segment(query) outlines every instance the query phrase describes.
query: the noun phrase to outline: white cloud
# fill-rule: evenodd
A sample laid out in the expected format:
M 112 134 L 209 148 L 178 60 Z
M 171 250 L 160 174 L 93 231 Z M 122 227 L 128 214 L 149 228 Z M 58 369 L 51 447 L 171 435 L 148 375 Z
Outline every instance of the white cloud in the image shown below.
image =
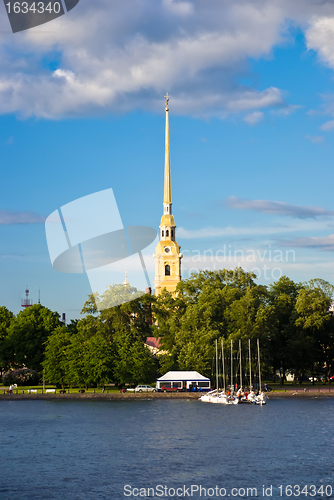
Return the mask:
M 42 217 L 32 212 L 24 212 L 5 210 L 0 210 L 0 225 L 5 225 L 28 224 L 39 224 L 45 222 L 45 217 Z
M 281 90 L 274 87 L 260 89 L 245 87 L 235 83 L 235 77 L 240 67 L 245 67 L 247 59 L 269 54 L 273 46 L 281 41 L 282 13 L 278 7 L 266 1 L 252 4 L 244 0 L 228 3 L 214 0 L 208 5 L 199 0 L 187 1 L 165 0 L 133 0 L 130 9 L 124 0 L 94 0 L 94 2 L 82 2 L 70 13 L 48 24 L 18 34 L 10 39 L 10 51 L 7 47 L 8 40 L 5 36 L 0 43 L 0 113 L 17 112 L 25 116 L 33 115 L 47 118 L 115 111 L 128 111 L 140 107 L 151 110 L 162 109 L 161 101 L 167 89 L 172 96 L 174 111 L 200 116 L 215 116 L 224 117 L 228 114 L 274 107 L 285 104 Z M 55 51 L 59 54 L 59 68 L 55 71 L 47 70 L 43 60 Z M 8 29 L 8 22 L 3 11 L 0 29 Z
M 331 120 L 325 123 L 320 127 L 322 129 L 320 130 L 326 131 L 330 131 L 334 129 L 334 120 Z
M 308 135 L 304 137 L 306 138 L 304 139 L 308 140 L 313 143 L 318 144 L 322 143 L 324 141 L 324 137 L 322 136 L 310 136 Z
M 310 27 L 306 31 L 306 40 L 308 49 L 316 50 L 321 60 L 331 67 L 334 67 L 334 17 L 327 16 L 325 17 L 314 17 L 310 24 Z
M 334 251 L 334 234 L 324 237 L 310 237 L 298 238 L 288 241 L 280 241 L 281 244 L 285 246 L 295 247 L 310 248 L 314 248 L 326 251 Z
M 244 117 L 243 120 L 250 125 L 254 125 L 256 124 L 264 118 L 264 113 L 262 112 L 256 111 L 254 112 L 249 114 Z
M 264 200 L 247 200 L 233 196 L 226 199 L 226 203 L 229 208 L 245 210 L 254 210 L 263 213 L 270 214 L 285 215 L 297 218 L 313 218 L 321 216 L 330 216 L 334 215 L 334 211 L 325 209 L 321 207 L 303 206 L 294 205 L 283 202 Z
M 194 5 L 190 2 L 181 1 L 169 0 L 163 0 L 163 5 L 167 12 L 175 15 L 182 16 L 188 16 L 194 13 Z
M 273 113 L 280 116 L 288 116 L 295 112 L 296 111 L 303 108 L 303 106 L 301 105 L 286 105 L 277 110 L 274 110 Z
M 328 229 L 328 224 L 321 223 L 317 222 L 311 223 L 308 221 L 300 221 L 285 225 L 275 224 L 268 226 L 251 226 L 244 227 L 240 226 L 212 227 L 207 227 L 191 230 L 181 227 L 178 230 L 178 237 L 181 239 L 196 239 L 215 238 L 231 236 L 231 237 L 264 235 L 269 238 L 277 234 L 294 233 L 308 231 L 319 231 Z
M 279 108 L 277 113 L 288 115 L 299 106 L 286 103 L 283 91 L 275 86 L 267 88 L 248 87 L 236 83 L 240 70 L 247 73 L 247 60 L 271 56 L 273 48 L 289 39 L 290 20 L 306 30 L 308 47 L 318 51 L 323 60 L 333 64 L 333 27 L 334 5 L 317 0 L 235 0 L 231 2 L 219 0 L 155 0 L 131 0 L 131 6 L 123 0 L 94 0 L 80 3 L 69 13 L 45 25 L 0 40 L 0 113 L 19 113 L 23 115 L 53 118 L 111 112 L 131 111 L 140 108 L 148 110 L 161 110 L 164 92 L 168 91 L 172 96 L 174 112 L 190 114 L 194 116 L 217 116 L 223 118 L 232 113 L 249 112 L 245 120 L 254 123 L 263 109 Z M 0 30 L 9 31 L 9 24 L 2 2 L 0 8 Z M 56 53 L 58 70 L 48 69 L 46 63 Z

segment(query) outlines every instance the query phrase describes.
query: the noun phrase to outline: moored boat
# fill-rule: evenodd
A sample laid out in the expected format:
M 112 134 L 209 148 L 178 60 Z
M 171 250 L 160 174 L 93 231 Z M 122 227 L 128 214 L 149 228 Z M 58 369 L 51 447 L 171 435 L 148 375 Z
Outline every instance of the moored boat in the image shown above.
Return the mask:
M 259 390 L 256 394 L 253 390 L 252 381 L 251 358 L 250 338 L 249 341 L 249 373 L 250 391 L 248 394 L 246 388 L 244 391 L 242 384 L 242 372 L 241 341 L 239 341 L 240 367 L 240 386 L 236 395 L 234 395 L 233 374 L 233 360 L 232 356 L 233 346 L 231 339 L 231 392 L 226 392 L 225 381 L 225 367 L 223 342 L 222 340 L 222 355 L 223 377 L 223 390 L 219 390 L 218 379 L 218 356 L 217 339 L 216 342 L 216 389 L 206 394 L 202 395 L 199 399 L 199 401 L 219 404 L 237 404 L 242 403 L 260 405 L 265 405 L 267 397 L 262 390 L 261 378 L 260 355 L 259 340 L 257 340 L 258 367 L 259 385 Z
M 222 391 L 219 390 L 218 375 L 218 354 L 217 339 L 216 342 L 216 389 L 205 394 L 200 397 L 199 401 L 218 404 L 239 404 L 239 398 L 237 398 L 232 395 L 225 392 L 225 366 L 224 359 L 223 340 L 222 343 L 222 351 L 223 373 L 223 383 L 224 387 Z

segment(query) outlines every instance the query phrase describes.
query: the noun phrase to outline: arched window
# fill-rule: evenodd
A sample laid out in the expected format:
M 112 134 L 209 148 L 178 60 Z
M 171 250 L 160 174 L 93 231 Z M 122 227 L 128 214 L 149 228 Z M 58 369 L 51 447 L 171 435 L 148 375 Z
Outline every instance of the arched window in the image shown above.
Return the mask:
M 164 230 L 162 230 L 162 237 L 164 237 Z
M 165 276 L 170 276 L 170 267 L 169 265 L 165 265 Z
M 167 213 L 168 211 L 168 206 L 167 208 Z
M 173 239 L 174 235 L 174 230 L 171 230 L 171 236 Z
M 169 237 L 169 230 L 166 230 L 166 237 Z

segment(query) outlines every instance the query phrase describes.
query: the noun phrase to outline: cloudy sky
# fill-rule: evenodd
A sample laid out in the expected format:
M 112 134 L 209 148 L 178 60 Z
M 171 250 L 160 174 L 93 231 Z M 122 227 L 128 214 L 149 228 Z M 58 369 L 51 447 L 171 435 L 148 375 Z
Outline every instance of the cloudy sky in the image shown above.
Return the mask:
M 319 0 L 113 0 L 81 0 L 71 12 L 45 25 L 15 34 L 11 32 L 4 5 L 0 4 L 0 154 L 1 161 L 0 248 L 0 302 L 16 313 L 27 284 L 36 302 L 40 288 L 42 304 L 76 318 L 90 289 L 87 275 L 58 274 L 51 266 L 45 235 L 44 221 L 53 211 L 74 200 L 105 189 L 113 189 L 123 224 L 158 227 L 162 211 L 164 150 L 164 94 L 169 91 L 173 206 L 177 227 L 177 238 L 182 247 L 184 276 L 196 269 L 242 266 L 257 273 L 261 282 L 269 284 L 283 273 L 299 282 L 318 277 L 334 282 L 333 136 L 334 132 L 334 2 Z

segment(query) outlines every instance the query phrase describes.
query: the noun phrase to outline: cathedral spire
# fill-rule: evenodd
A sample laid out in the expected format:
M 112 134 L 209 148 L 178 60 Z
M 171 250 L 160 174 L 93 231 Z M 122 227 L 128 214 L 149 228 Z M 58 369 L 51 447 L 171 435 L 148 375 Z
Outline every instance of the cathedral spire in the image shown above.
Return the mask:
M 155 278 L 155 295 L 159 295 L 165 288 L 169 293 L 174 293 L 177 285 L 181 279 L 181 263 L 182 255 L 180 252 L 180 247 L 176 241 L 176 227 L 174 217 L 172 213 L 171 180 L 170 167 L 169 119 L 169 110 L 168 105 L 170 97 L 167 92 L 166 97 L 166 105 L 165 109 L 166 113 L 165 150 L 164 196 L 164 207 L 163 214 L 161 218 L 160 229 L 160 240 L 156 247 L 155 260 L 156 267 Z
M 166 105 L 165 109 L 166 113 L 165 139 L 165 167 L 164 190 L 164 204 L 168 204 L 168 205 L 172 203 L 171 194 L 171 187 L 170 164 L 170 154 L 169 131 L 169 110 L 168 106 L 170 95 L 169 97 L 168 92 L 165 97 L 166 99 Z

